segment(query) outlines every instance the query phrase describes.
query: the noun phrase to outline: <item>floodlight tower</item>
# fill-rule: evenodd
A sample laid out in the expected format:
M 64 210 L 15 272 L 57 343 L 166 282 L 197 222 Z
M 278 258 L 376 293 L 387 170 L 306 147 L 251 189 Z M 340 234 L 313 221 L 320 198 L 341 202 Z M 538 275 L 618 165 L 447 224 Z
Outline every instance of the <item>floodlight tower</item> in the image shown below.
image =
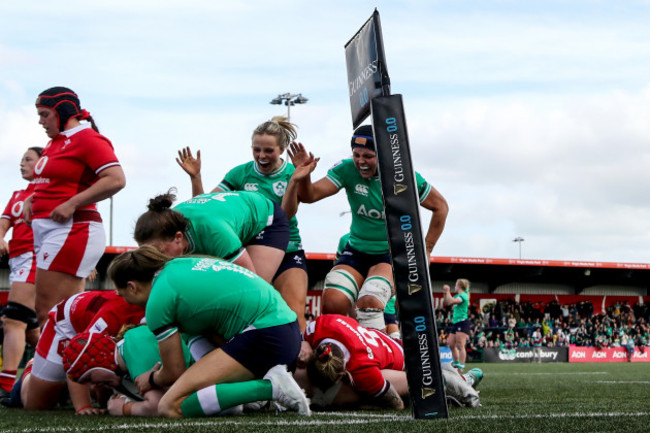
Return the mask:
M 290 110 L 291 106 L 298 104 L 304 104 L 308 102 L 308 98 L 305 97 L 301 94 L 283 93 L 285 94 L 280 94 L 275 98 L 270 101 L 270 104 L 277 105 L 281 105 L 283 104 L 287 106 L 287 118 L 290 122 Z

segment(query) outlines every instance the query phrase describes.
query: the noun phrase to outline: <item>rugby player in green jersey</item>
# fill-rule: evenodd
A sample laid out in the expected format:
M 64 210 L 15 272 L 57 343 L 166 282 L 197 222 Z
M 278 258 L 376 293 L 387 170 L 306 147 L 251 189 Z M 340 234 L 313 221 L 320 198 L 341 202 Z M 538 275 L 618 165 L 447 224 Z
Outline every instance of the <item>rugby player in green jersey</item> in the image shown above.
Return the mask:
M 445 307 L 453 306 L 453 310 L 452 325 L 449 330 L 448 345 L 452 353 L 453 360 L 452 366 L 458 369 L 462 372 L 465 366 L 466 356 L 466 347 L 470 332 L 473 325 L 471 320 L 468 319 L 468 315 L 470 295 L 470 282 L 466 279 L 457 279 L 454 289 L 457 294 L 452 297 L 450 285 L 443 285 L 443 303 Z
M 198 257 L 185 257 L 173 259 L 163 254 L 155 247 L 145 245 L 137 249 L 121 254 L 109 266 L 108 273 L 118 292 L 129 303 L 145 307 L 146 324 L 157 338 L 162 366 L 156 366 L 135 380 L 141 395 L 153 388 L 169 387 L 158 404 L 158 415 L 175 418 L 214 415 L 237 405 L 264 400 L 274 400 L 302 415 L 310 415 L 309 401 L 286 368 L 294 369 L 301 346 L 301 336 L 296 316 L 274 288 L 257 275 L 244 268 L 216 258 Z M 187 369 L 182 349 L 180 332 L 207 337 L 218 347 L 208 353 Z
M 295 168 L 281 157 L 289 145 L 297 136 L 295 126 L 282 116 L 277 116 L 255 127 L 251 139 L 253 160 L 239 165 L 231 169 L 211 192 L 232 191 L 257 191 L 275 203 L 280 204 Z M 297 220 L 295 215 L 289 219 L 290 227 L 290 240 L 283 259 L 276 273 L 273 277 L 272 283 L 298 317 L 301 331 L 304 331 L 306 324 L 304 314 L 308 284 L 308 278 L 305 255 L 302 245 Z M 190 148 L 186 147 L 178 152 L 177 164 L 190 176 L 193 196 L 203 194 L 204 190 L 201 175 L 201 153 L 199 149 L 194 157 Z
M 156 246 L 163 253 L 175 257 L 187 254 L 208 255 L 221 258 L 249 269 L 262 277 L 265 281 L 270 282 L 282 260 L 289 240 L 289 224 L 285 213 L 280 206 L 272 202 L 257 192 L 226 192 L 196 196 L 170 209 L 176 196 L 170 192 L 151 199 L 148 206 L 148 211 L 139 217 L 135 225 L 134 238 L 139 245 L 148 244 Z
M 333 268 L 326 276 L 322 301 L 323 313 L 354 315 L 363 327 L 383 330 L 385 326 L 383 314 L 386 304 L 394 293 L 392 271 L 380 182 L 378 175 L 375 145 L 371 125 L 363 125 L 355 131 L 351 141 L 352 159 L 345 159 L 334 165 L 322 179 L 312 183 L 310 176 L 318 161 L 299 143 L 291 143 L 289 154 L 296 168 L 285 195 L 283 206 L 290 217 L 297 208 L 298 202 L 312 203 L 333 195 L 345 188 L 352 215 L 349 241 Z M 443 196 L 416 171 L 416 178 L 421 206 L 432 211 L 433 215 L 425 238 L 426 250 L 429 256 L 444 228 L 448 212 L 448 205 Z

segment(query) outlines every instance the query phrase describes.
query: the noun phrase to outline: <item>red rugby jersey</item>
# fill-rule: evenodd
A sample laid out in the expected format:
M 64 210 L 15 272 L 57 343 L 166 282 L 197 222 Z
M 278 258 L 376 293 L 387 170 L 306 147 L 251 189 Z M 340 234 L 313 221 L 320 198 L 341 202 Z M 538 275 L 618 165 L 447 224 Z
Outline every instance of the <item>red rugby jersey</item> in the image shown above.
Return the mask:
M 381 373 L 381 369 L 404 370 L 404 357 L 403 350 L 400 344 L 381 331 L 364 328 L 355 320 L 347 316 L 325 314 L 320 316 L 308 325 L 304 335 L 305 339 L 315 349 L 322 341 L 340 346 L 345 355 L 346 369 L 352 377 L 353 387 L 357 390 L 374 396 L 379 395 L 385 391 L 388 385 Z
M 23 218 L 24 200 L 34 193 L 34 186 L 31 182 L 27 189 L 14 192 L 1 217 L 8 219 L 13 230 L 12 237 L 9 243 L 9 257 L 12 258 L 34 250 L 33 233 L 31 227 L 25 223 Z
M 88 291 L 77 295 L 70 305 L 67 314 L 67 318 L 78 333 L 85 332 L 101 332 L 113 336 L 117 335 L 123 325 L 130 324 L 138 324 L 144 316 L 144 308 L 137 306 L 128 303 L 114 291 Z
M 35 192 L 32 205 L 33 218 L 49 218 L 50 213 L 58 206 L 80 192 L 85 190 L 95 183 L 101 170 L 120 164 L 115 154 L 111 142 L 106 138 L 92 129 L 90 125 L 85 123 L 80 126 L 63 132 L 48 143 L 34 169 L 34 176 Z M 96 214 L 95 219 L 99 217 L 95 203 L 76 210 L 86 210 Z

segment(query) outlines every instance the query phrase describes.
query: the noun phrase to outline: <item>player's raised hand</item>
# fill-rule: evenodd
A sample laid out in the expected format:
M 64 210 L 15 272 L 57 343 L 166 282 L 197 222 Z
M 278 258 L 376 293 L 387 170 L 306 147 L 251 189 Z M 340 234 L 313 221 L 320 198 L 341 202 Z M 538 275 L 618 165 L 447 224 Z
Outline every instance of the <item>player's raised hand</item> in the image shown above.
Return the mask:
M 178 151 L 178 156 L 176 159 L 176 161 L 181 168 L 192 178 L 200 175 L 201 167 L 201 155 L 199 149 L 196 154 L 196 159 L 193 155 L 191 150 L 189 146 Z

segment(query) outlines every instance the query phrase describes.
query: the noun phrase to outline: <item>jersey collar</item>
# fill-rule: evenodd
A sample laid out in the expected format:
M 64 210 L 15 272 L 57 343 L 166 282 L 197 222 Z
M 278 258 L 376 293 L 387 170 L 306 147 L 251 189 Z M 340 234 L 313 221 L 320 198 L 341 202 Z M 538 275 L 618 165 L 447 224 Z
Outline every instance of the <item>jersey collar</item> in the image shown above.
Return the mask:
M 70 137 L 75 134 L 81 131 L 86 129 L 91 128 L 91 124 L 83 122 L 85 123 L 81 123 L 79 126 L 60 132 L 60 134 L 65 136 L 69 138 Z
M 280 167 L 274 171 L 268 174 L 262 173 L 259 169 L 258 165 L 254 160 L 253 162 L 253 166 L 255 173 L 261 176 L 272 177 L 273 177 L 277 176 L 282 173 L 285 169 L 287 165 L 287 161 L 286 161 L 282 159 L 282 163 Z

